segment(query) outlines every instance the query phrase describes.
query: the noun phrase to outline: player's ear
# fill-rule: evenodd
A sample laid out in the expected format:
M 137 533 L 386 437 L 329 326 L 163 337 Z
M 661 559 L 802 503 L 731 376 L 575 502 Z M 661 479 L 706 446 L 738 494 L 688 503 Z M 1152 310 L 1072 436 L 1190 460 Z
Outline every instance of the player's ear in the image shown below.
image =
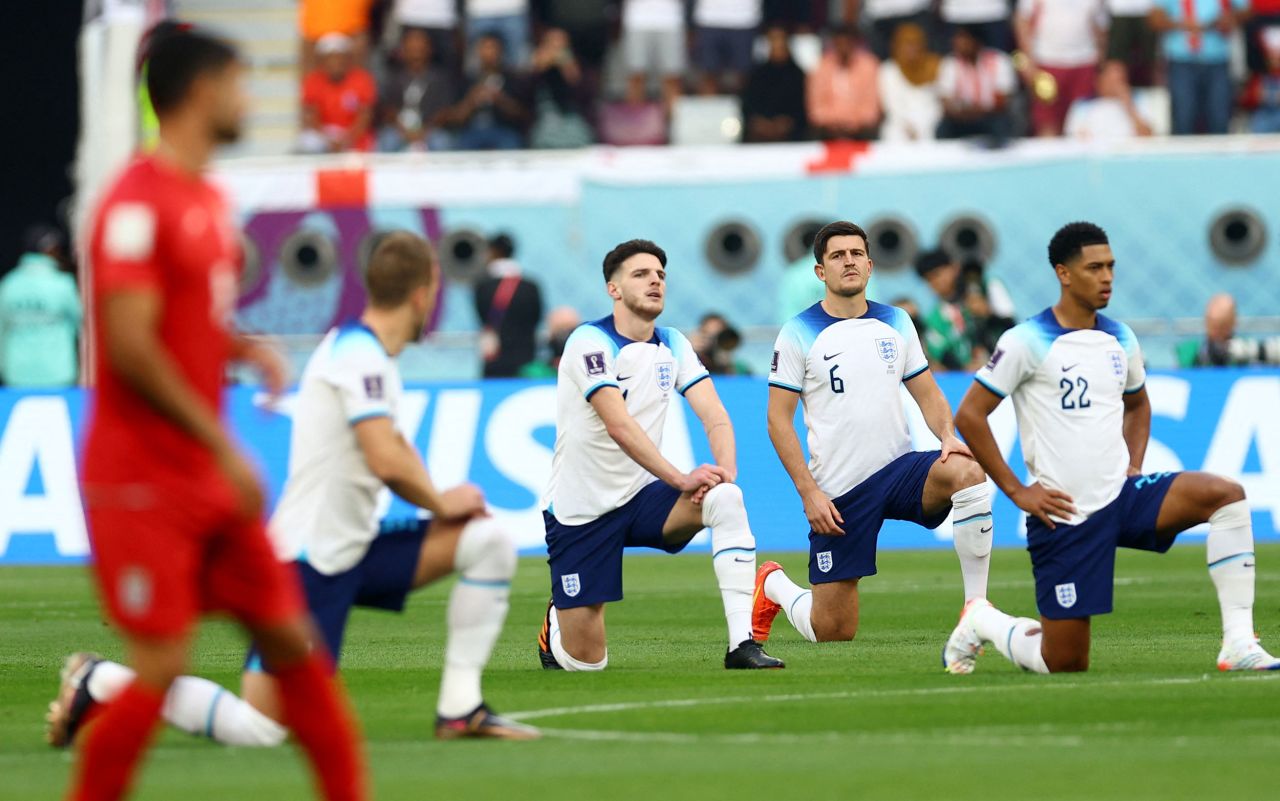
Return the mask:
M 615 283 L 609 280 L 606 284 L 606 288 L 607 292 L 612 299 L 617 300 L 621 300 L 621 294 L 619 289 Z

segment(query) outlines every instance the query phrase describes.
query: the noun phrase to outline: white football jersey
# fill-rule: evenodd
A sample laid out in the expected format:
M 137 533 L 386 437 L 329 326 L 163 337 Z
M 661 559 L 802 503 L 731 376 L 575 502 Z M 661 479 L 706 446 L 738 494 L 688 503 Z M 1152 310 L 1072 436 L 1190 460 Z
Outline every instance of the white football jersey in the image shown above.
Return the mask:
M 862 317 L 844 319 L 830 316 L 819 302 L 785 323 L 777 337 L 768 384 L 800 394 L 808 434 L 809 468 L 819 487 L 832 499 L 844 494 L 912 448 L 901 393 L 901 384 L 929 369 L 910 315 L 898 308 L 868 300 L 868 310 Z
M 1138 342 L 1130 327 L 1099 314 L 1094 329 L 1067 329 L 1061 326 L 1050 308 L 1005 332 L 990 360 L 975 376 L 977 382 L 1002 398 L 1012 394 L 1024 458 L 1031 478 L 1045 487 L 1069 494 L 1077 510 L 1076 518 L 1062 522 L 1077 524 L 1118 497 L 1128 474 L 1129 452 L 1123 437 L 1123 395 L 1139 392 L 1145 384 L 1145 371 Z
M 686 337 L 675 329 L 658 327 L 649 342 L 632 341 L 617 332 L 612 315 L 579 327 L 569 336 L 557 373 L 557 426 L 551 476 L 542 504 L 562 523 L 570 526 L 590 522 L 630 501 L 654 477 L 622 451 L 609 435 L 604 423 L 589 402 L 593 394 L 606 386 L 621 389 L 628 412 L 655 444 L 661 445 L 667 410 L 674 391 L 682 394 L 709 375 Z
M 377 506 L 384 484 L 370 469 L 355 437 L 354 423 L 384 415 L 394 421 L 403 388 L 397 366 L 372 331 L 359 322 L 331 329 L 308 361 L 299 386 L 293 418 L 288 469 L 283 495 L 268 526 L 279 557 L 285 560 L 303 558 L 321 573 L 331 575 L 351 569 L 362 559 L 379 529 Z

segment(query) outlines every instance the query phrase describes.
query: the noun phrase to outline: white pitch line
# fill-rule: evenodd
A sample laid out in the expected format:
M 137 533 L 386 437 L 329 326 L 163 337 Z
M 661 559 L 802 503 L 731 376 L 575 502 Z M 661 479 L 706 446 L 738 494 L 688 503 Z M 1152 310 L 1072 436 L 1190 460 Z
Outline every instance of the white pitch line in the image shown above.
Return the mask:
M 963 686 L 885 690 L 854 690 L 826 693 L 809 693 L 654 700 L 546 708 L 505 714 L 509 718 L 520 721 L 579 714 L 592 714 L 660 708 L 677 708 L 744 703 L 775 703 L 796 701 L 956 694 L 988 691 L 999 692 L 1034 689 L 1071 689 L 1083 687 L 1128 687 L 1146 685 L 1180 685 L 1204 682 L 1210 680 L 1210 674 L 1197 677 L 1181 677 L 1136 681 L 1092 682 L 1067 682 L 1050 679 L 1042 682 L 1012 685 Z

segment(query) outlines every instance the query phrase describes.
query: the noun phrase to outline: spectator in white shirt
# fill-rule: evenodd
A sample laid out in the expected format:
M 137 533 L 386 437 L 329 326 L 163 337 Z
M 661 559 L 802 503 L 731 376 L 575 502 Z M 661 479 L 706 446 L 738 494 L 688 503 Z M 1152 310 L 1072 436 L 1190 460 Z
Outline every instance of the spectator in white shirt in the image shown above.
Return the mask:
M 1014 39 L 1012 26 L 1010 20 L 1011 15 L 1010 0 L 941 0 L 939 11 L 948 41 L 956 26 L 969 25 L 987 46 L 1006 52 L 1011 52 L 1014 48 Z
M 1152 135 L 1152 127 L 1140 113 L 1134 102 L 1125 66 L 1121 61 L 1109 61 L 1099 70 L 1097 81 L 1097 94 L 1095 98 L 1076 101 L 1070 109 L 1066 122 L 1065 134 L 1068 138 L 1087 140 L 1113 140 Z
M 908 22 L 895 29 L 891 43 L 891 59 L 881 63 L 878 76 L 880 99 L 884 114 L 880 135 L 882 140 L 891 142 L 933 140 L 942 114 L 942 107 L 938 92 L 937 81 L 940 58 L 929 50 L 926 34 L 921 27 Z
M 1066 114 L 1073 102 L 1092 95 L 1106 29 L 1106 19 L 1103 0 L 1019 0 L 1015 22 L 1019 47 L 1025 57 L 1024 64 L 1019 67 L 1032 91 L 1031 116 L 1036 136 L 1049 137 L 1061 135 Z
M 668 107 L 683 91 L 682 81 L 686 65 L 684 9 L 681 0 L 624 0 L 622 11 L 622 48 L 626 68 L 629 74 L 627 101 L 636 104 L 644 102 L 648 95 L 647 87 L 652 76 L 657 76 L 661 81 L 663 97 Z
M 1017 88 L 1017 80 L 1010 56 L 999 50 L 983 46 L 975 27 L 962 25 L 955 28 L 952 37 L 952 53 L 943 60 L 939 70 L 938 86 L 943 106 L 943 117 L 937 133 L 939 139 L 965 138 L 978 136 L 990 138 L 995 144 L 1002 144 L 1011 136 L 1012 124 L 1007 101 Z
M 922 27 L 928 35 L 933 36 L 934 19 L 931 13 L 933 0 L 847 0 L 846 7 L 867 33 L 867 43 L 877 58 L 883 60 L 888 57 L 892 36 L 898 26 L 905 23 L 913 23 Z
M 528 66 L 531 52 L 530 37 L 529 0 L 465 0 L 466 20 L 466 30 L 469 50 L 473 49 L 477 39 L 484 34 L 492 34 L 501 38 L 505 46 L 505 66 L 523 69 Z
M 1157 37 L 1148 20 L 1154 0 L 1107 0 L 1107 7 L 1110 17 L 1106 54 L 1107 60 L 1124 62 L 1131 84 L 1135 86 L 1152 86 L 1154 77 Z
M 707 95 L 737 93 L 743 88 L 746 74 L 752 67 L 752 50 L 762 17 L 761 0 L 695 0 L 693 15 L 695 31 L 695 63 L 700 73 L 699 80 L 701 92 Z

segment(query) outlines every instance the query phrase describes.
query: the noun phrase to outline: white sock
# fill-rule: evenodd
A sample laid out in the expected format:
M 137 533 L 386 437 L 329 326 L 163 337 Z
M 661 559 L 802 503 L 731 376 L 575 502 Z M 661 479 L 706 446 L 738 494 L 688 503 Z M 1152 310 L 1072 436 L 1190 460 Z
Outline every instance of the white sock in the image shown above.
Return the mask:
M 769 574 L 764 583 L 765 594 L 771 600 L 779 604 L 794 628 L 806 639 L 811 642 L 817 642 L 811 621 L 812 599 L 812 591 L 801 588 L 789 579 L 782 570 L 776 570 Z
M 86 688 L 91 698 L 100 703 L 108 703 L 119 695 L 135 678 L 135 672 L 130 668 L 119 663 L 103 660 L 96 665 L 88 678 Z
M 251 747 L 270 747 L 283 744 L 288 732 L 283 726 L 267 717 L 245 701 L 216 683 L 200 677 L 182 676 L 175 681 L 168 691 L 162 710 L 163 718 L 176 728 L 198 736 L 203 736 L 225 745 Z
M 1255 595 L 1255 564 L 1254 543 L 1248 501 L 1241 500 L 1227 505 L 1214 512 L 1209 519 L 1210 529 L 1207 539 L 1207 559 L 1211 578 L 1217 591 L 1221 609 L 1224 643 L 1230 644 L 1246 638 L 1254 638 L 1253 610 Z
M 166 695 L 162 710 L 162 718 L 175 728 L 193 735 L 207 737 L 226 746 L 267 747 L 283 744 L 287 734 L 286 729 L 222 686 L 201 677 L 183 676 L 175 680 Z M 96 666 L 88 680 L 88 692 L 97 702 L 106 703 L 114 699 L 136 676 L 132 669 L 115 662 L 103 661 Z
M 1041 628 L 1040 622 L 1029 618 L 1014 618 L 989 605 L 983 605 L 970 611 L 977 634 L 986 642 L 991 642 L 997 650 L 1014 664 L 1026 670 L 1043 674 L 1050 673 L 1041 653 L 1042 632 L 1028 634 L 1029 630 Z
M 751 612 L 756 566 L 754 537 L 750 529 L 741 490 L 736 484 L 719 484 L 706 494 L 702 503 L 704 525 L 711 528 L 713 565 L 722 598 L 727 623 L 728 647 L 731 651 L 745 641 L 751 639 Z
M 951 497 L 953 509 L 953 543 L 960 561 L 963 579 L 965 601 L 986 597 L 993 535 L 993 524 L 991 512 L 991 495 L 985 483 L 960 490 Z
M 549 610 L 550 624 L 548 637 L 552 653 L 558 664 L 567 672 L 595 672 L 602 671 L 607 667 L 608 661 L 607 648 L 603 659 L 594 663 L 580 661 L 568 653 L 562 642 L 560 626 L 558 619 L 558 611 L 554 606 Z
M 510 584 L 516 570 L 516 551 L 513 542 L 495 521 L 485 518 L 468 523 L 459 538 L 454 565 L 460 576 L 451 593 L 447 614 L 448 638 L 437 712 L 447 718 L 461 717 L 475 710 L 482 702 L 481 675 L 503 626 L 509 607 Z

